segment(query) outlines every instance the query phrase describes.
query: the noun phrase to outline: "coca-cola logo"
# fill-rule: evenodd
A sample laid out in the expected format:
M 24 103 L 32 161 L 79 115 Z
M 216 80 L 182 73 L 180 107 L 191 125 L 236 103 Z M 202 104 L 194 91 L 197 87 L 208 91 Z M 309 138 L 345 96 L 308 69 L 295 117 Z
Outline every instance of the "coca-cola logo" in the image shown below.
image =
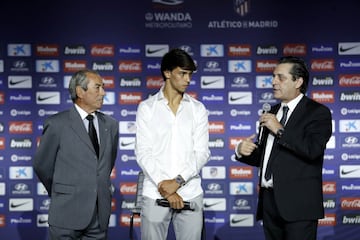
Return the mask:
M 342 209 L 353 210 L 359 210 L 360 208 L 360 198 L 352 197 L 348 197 L 350 198 L 341 198 L 341 207 Z
M 33 123 L 29 121 L 25 122 L 19 121 L 15 121 L 17 122 L 10 122 L 9 125 L 9 133 L 14 134 L 32 134 L 33 132 Z
M 336 182 L 324 182 L 323 185 L 323 193 L 326 194 L 332 194 L 336 193 Z
M 114 56 L 114 51 L 115 53 L 114 46 L 112 45 L 94 45 L 92 46 L 91 47 L 91 55 L 94 56 Z
M 346 75 L 340 75 L 339 78 L 339 85 L 343 87 L 359 87 L 360 85 L 360 75 L 358 74 L 348 74 Z
M 119 64 L 119 68 L 118 66 L 119 72 L 128 73 L 141 72 L 142 70 L 142 63 L 139 61 L 120 61 Z
M 284 46 L 283 53 L 285 55 L 299 55 L 301 56 L 306 55 L 306 45 L 304 44 L 287 44 Z
M 159 89 L 164 83 L 164 81 L 162 77 L 154 76 L 147 76 L 146 79 L 146 84 L 147 88 L 152 88 Z
M 120 193 L 126 195 L 134 195 L 136 194 L 137 184 L 133 182 L 125 182 L 120 184 Z
M 335 69 L 334 60 L 332 59 L 318 59 L 316 60 L 312 60 L 311 63 L 311 70 L 316 71 L 334 71 Z

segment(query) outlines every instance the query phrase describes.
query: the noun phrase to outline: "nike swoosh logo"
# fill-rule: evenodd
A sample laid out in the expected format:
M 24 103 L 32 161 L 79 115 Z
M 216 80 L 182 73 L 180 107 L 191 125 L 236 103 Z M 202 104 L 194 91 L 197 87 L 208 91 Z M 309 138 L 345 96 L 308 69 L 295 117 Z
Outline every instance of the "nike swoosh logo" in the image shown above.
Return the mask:
M 40 224 L 48 223 L 48 220 L 40 218 L 38 222 Z
M 125 147 L 131 145 L 135 143 L 136 142 L 131 142 L 127 143 L 121 142 L 121 146 Z
M 208 81 L 204 80 L 203 83 L 204 86 L 212 84 L 220 80 L 218 79 L 210 81 Z
M 165 49 L 163 48 L 162 48 L 151 50 L 149 47 L 147 50 L 148 55 L 149 54 L 153 54 L 161 51 Z
M 11 208 L 15 208 L 25 205 L 29 203 L 29 201 L 25 201 L 27 202 L 19 203 L 20 204 L 11 203 Z
M 204 207 L 207 208 L 211 207 L 220 203 L 222 202 L 215 202 L 217 203 L 207 204 L 209 203 L 204 203 Z
M 38 96 L 38 101 L 44 101 L 51 98 L 55 97 L 55 95 L 51 96 L 45 97 Z
M 351 47 L 345 48 L 342 46 L 340 46 L 340 50 L 339 48 L 340 52 L 345 52 L 355 48 L 359 47 L 360 45 L 356 45 Z
M 230 101 L 236 101 L 246 97 L 246 96 L 235 97 L 231 96 L 230 99 Z
M 12 78 L 9 83 L 11 85 L 15 85 L 25 82 L 30 80 L 28 79 L 14 80 Z
M 247 218 L 239 219 L 235 219 L 235 218 L 231 220 L 231 223 L 235 224 L 241 222 L 245 221 L 246 219 L 247 221 Z
M 358 169 L 352 169 L 354 170 L 345 171 L 343 168 L 341 172 L 342 175 L 346 175 L 359 170 L 359 167 Z

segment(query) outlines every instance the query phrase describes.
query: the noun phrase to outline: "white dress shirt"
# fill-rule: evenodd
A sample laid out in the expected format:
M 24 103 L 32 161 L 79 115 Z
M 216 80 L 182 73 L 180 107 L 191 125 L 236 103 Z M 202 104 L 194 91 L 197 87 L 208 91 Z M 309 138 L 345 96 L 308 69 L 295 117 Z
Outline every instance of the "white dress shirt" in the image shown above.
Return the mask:
M 157 94 L 148 98 L 140 103 L 137 110 L 136 123 L 136 141 L 135 148 L 136 160 L 146 176 L 144 180 L 143 195 L 153 199 L 162 198 L 157 189 L 160 182 L 167 179 L 172 179 L 180 174 L 187 183 L 176 192 L 186 201 L 193 198 L 203 193 L 199 174 L 202 168 L 208 161 L 210 156 L 210 152 L 208 146 L 209 139 L 208 124 L 208 114 L 206 109 L 203 104 L 185 93 L 175 115 L 168 105 L 168 101 L 164 96 L 162 87 Z
M 273 179 L 271 175 L 271 177 L 267 182 L 265 179 L 265 172 L 267 167 L 273 144 L 275 139 L 274 135 L 270 134 L 269 133 L 266 143 L 264 158 L 263 168 L 262 169 L 262 173 L 261 186 L 266 188 L 273 187 Z M 300 94 L 299 96 L 287 103 L 286 104 L 282 103 L 281 106 L 276 115 L 277 119 L 280 121 L 281 118 L 283 114 L 283 106 L 287 105 L 289 109 L 287 114 L 287 118 L 285 122 L 285 126 L 287 121 L 290 117 L 295 108 L 300 101 L 304 94 Z
M 86 119 L 86 118 L 89 114 L 76 104 L 74 104 L 74 105 L 76 109 L 80 115 L 80 116 L 83 121 L 85 127 L 88 133 L 89 129 L 88 128 L 89 124 L 89 120 Z M 96 130 L 98 141 L 99 145 L 100 144 L 99 129 L 98 119 L 95 113 L 95 112 L 91 114 L 94 118 L 93 120 L 94 126 Z

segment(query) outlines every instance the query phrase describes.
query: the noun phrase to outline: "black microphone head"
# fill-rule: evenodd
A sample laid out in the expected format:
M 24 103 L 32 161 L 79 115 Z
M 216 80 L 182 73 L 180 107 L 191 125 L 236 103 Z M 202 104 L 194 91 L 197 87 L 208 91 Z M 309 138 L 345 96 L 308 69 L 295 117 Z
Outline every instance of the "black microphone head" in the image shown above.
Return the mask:
M 271 105 L 268 103 L 264 103 L 262 107 L 263 112 L 269 112 L 271 109 Z

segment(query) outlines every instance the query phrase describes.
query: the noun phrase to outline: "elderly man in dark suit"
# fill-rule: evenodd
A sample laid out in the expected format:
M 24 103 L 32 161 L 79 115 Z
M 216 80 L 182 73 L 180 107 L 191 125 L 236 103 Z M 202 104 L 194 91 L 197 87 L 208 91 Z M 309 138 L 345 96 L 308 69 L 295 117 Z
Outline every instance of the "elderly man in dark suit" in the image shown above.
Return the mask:
M 262 130 L 257 143 L 254 143 L 256 135 L 251 136 L 243 140 L 236 148 L 237 160 L 260 168 L 260 187 L 257 216 L 257 220 L 262 219 L 266 240 L 316 240 L 318 219 L 324 218 L 322 187 L 322 174 L 323 158 L 327 143 L 332 133 L 331 114 L 330 110 L 325 106 L 308 98 L 305 94 L 309 79 L 309 73 L 303 60 L 292 56 L 282 58 L 273 73 L 273 87 L 274 97 L 282 102 L 271 108 L 270 112 L 266 112 L 261 115 L 259 120 Z
M 113 187 L 110 181 L 110 175 L 116 159 L 118 146 L 118 121 L 97 111 L 102 107 L 104 94 L 103 81 L 97 72 L 90 70 L 82 70 L 75 73 L 70 81 L 69 88 L 70 94 L 74 104 L 72 108 L 49 117 L 45 122 L 42 136 L 34 158 L 33 167 L 38 177 L 45 187 L 51 200 L 48 219 L 49 225 L 50 239 L 107 239 L 107 232 L 111 208 L 111 202 Z

